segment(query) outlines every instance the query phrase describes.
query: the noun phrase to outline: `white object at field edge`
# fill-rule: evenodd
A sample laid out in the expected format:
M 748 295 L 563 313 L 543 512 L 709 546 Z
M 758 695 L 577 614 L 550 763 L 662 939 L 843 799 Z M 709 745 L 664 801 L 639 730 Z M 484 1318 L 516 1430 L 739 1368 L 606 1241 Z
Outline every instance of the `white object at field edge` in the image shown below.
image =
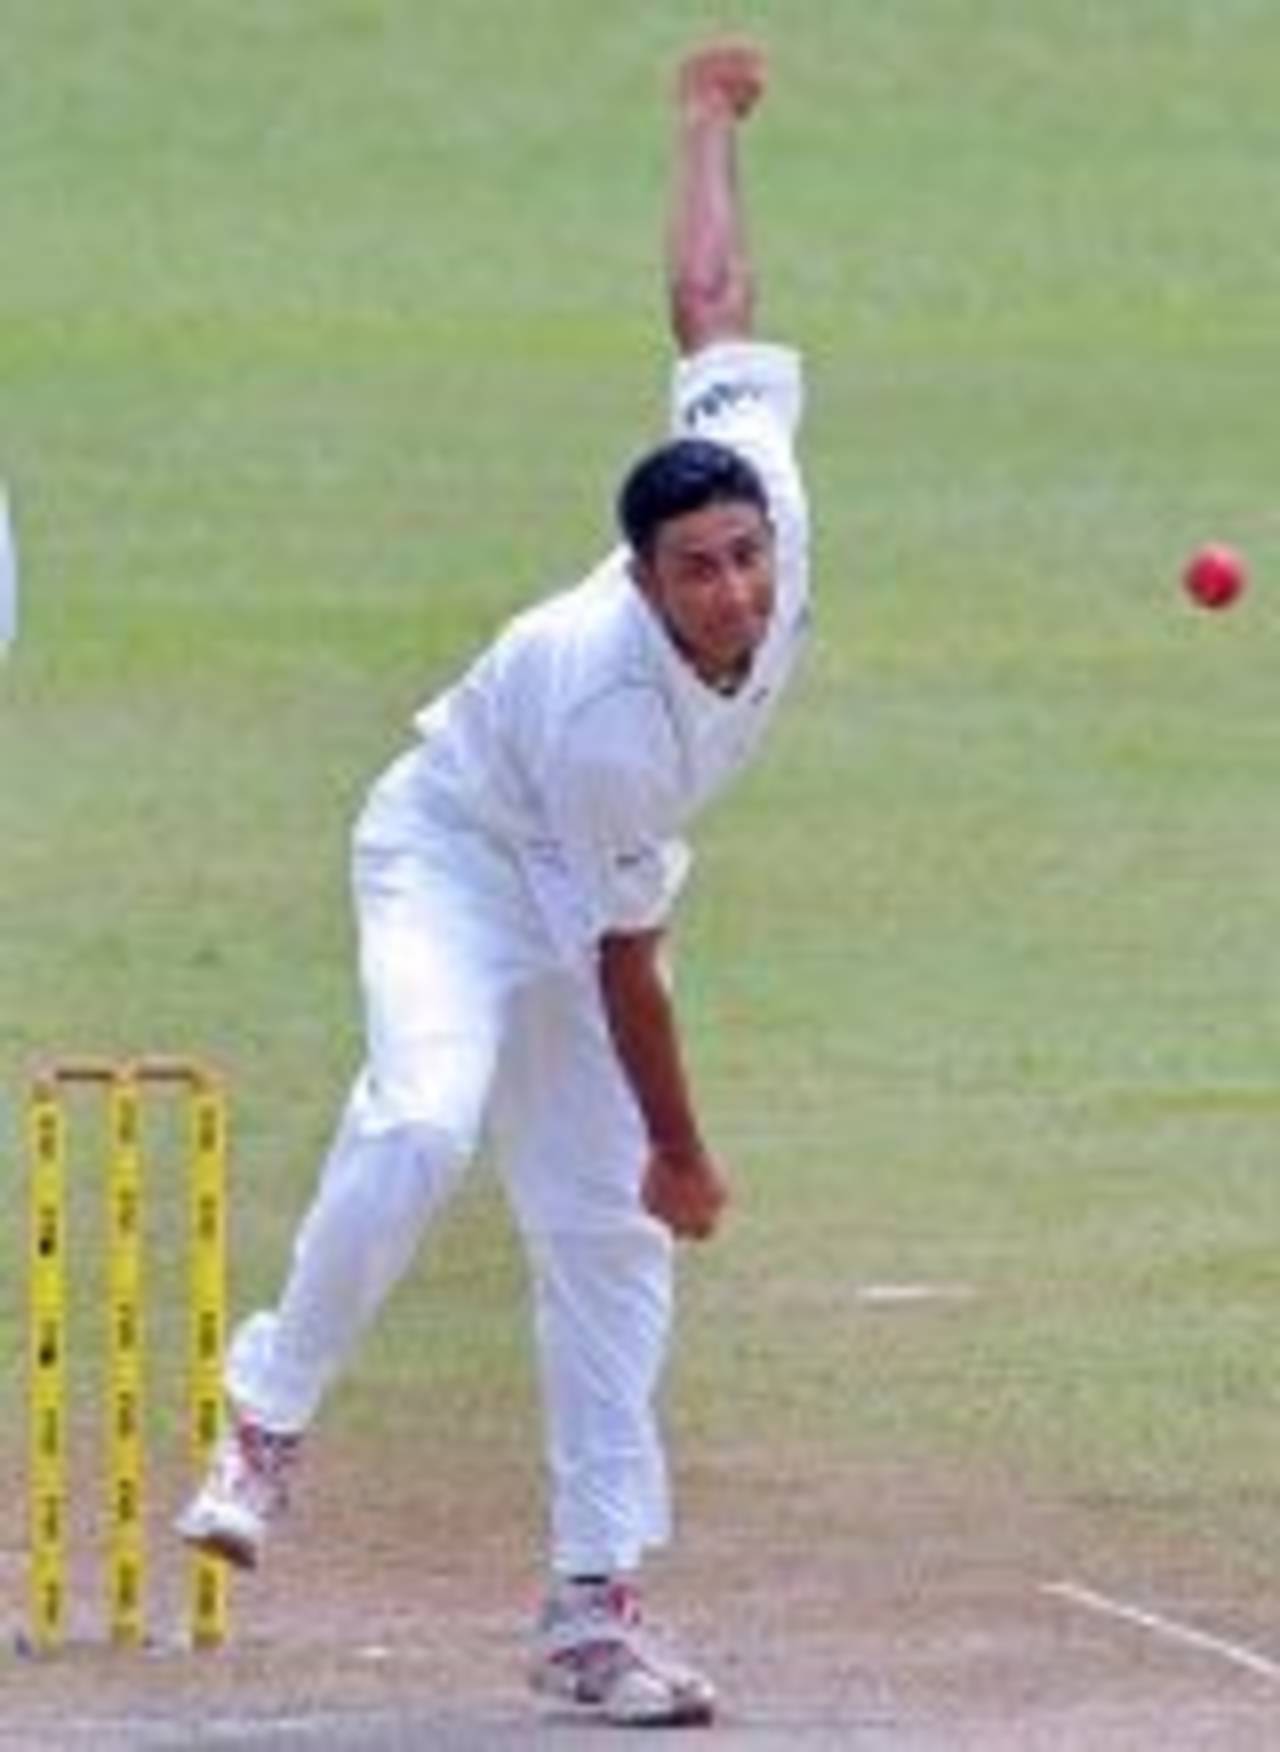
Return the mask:
M 974 1293 L 971 1286 L 958 1283 L 897 1282 L 893 1283 L 871 1283 L 859 1285 L 855 1293 L 859 1302 L 874 1306 L 906 1306 L 922 1303 L 967 1301 Z
M 16 635 L 18 606 L 17 555 L 7 492 L 0 482 L 0 657 L 6 654 Z

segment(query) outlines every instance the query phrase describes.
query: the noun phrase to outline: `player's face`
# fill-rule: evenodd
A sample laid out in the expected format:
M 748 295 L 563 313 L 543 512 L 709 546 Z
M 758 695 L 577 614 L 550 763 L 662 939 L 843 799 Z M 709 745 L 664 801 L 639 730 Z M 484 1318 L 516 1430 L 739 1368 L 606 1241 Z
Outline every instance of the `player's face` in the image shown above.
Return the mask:
M 752 655 L 766 635 L 775 599 L 774 538 L 770 524 L 756 504 L 735 501 L 715 504 L 668 520 L 659 527 L 649 559 L 637 565 L 637 579 L 674 642 L 699 675 L 713 685 L 737 678 L 749 669 Z

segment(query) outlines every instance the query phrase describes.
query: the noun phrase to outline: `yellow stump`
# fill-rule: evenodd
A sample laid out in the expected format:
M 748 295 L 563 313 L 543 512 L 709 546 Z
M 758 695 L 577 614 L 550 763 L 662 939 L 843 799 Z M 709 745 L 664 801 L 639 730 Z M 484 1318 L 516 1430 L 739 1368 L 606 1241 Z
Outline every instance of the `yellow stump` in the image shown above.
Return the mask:
M 197 1478 L 206 1470 L 221 1431 L 222 1403 L 221 1369 L 225 1335 L 226 1182 L 227 1130 L 225 1103 L 216 1081 L 204 1076 L 195 1087 L 191 1105 L 190 1174 L 189 1356 L 188 1367 L 190 1452 L 193 1472 Z M 197 1551 L 192 1558 L 189 1614 L 192 1640 L 197 1647 L 216 1647 L 224 1641 L 227 1633 L 227 1570 L 223 1562 Z
M 27 1110 L 31 1166 L 28 1276 L 29 1576 L 30 1643 L 36 1653 L 59 1644 L 65 1630 L 67 1518 L 67 1269 L 66 1214 L 67 1150 L 62 1084 L 100 1084 L 106 1095 L 106 1552 L 108 1629 L 114 1644 L 134 1647 L 146 1637 L 144 1298 L 144 1181 L 142 1115 L 145 1085 L 174 1083 L 187 1096 L 188 1318 L 187 1393 L 190 1460 L 196 1478 L 206 1469 L 221 1430 L 221 1363 L 225 1334 L 227 1119 L 223 1089 L 208 1068 L 190 1059 L 153 1057 L 126 1064 L 91 1058 L 57 1060 L 32 1083 Z M 214 1648 L 226 1639 L 228 1618 L 226 1569 L 218 1560 L 197 1554 L 191 1560 L 188 1630 L 193 1647 Z
M 44 1080 L 33 1086 L 28 1111 L 29 1147 L 31 1156 L 28 1279 L 29 1312 L 28 1403 L 29 1468 L 28 1475 L 30 1633 L 34 1649 L 44 1652 L 59 1643 L 64 1628 L 66 1584 L 66 1258 L 65 1129 L 55 1090 Z
M 126 1069 L 114 1073 L 108 1096 L 107 1222 L 107 1524 L 108 1618 L 111 1641 L 122 1646 L 137 1646 L 144 1634 L 145 1545 L 144 1510 L 144 1438 L 142 1226 L 143 1182 L 139 1093 L 135 1080 Z

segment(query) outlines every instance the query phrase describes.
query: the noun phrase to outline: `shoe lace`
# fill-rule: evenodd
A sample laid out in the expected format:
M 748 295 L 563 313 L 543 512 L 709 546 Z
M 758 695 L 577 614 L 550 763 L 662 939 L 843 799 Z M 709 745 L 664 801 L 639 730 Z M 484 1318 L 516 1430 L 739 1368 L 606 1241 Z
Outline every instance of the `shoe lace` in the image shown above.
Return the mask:
M 301 1443 L 301 1436 L 271 1431 L 258 1424 L 243 1420 L 236 1425 L 236 1435 L 243 1452 L 253 1468 L 270 1475 L 281 1475 L 290 1469 L 297 1457 Z
M 301 1448 L 300 1435 L 274 1432 L 246 1419 L 237 1419 L 233 1431 L 233 1464 L 238 1460 L 242 1479 L 271 1505 L 282 1508 L 287 1500 L 289 1474 L 296 1462 Z

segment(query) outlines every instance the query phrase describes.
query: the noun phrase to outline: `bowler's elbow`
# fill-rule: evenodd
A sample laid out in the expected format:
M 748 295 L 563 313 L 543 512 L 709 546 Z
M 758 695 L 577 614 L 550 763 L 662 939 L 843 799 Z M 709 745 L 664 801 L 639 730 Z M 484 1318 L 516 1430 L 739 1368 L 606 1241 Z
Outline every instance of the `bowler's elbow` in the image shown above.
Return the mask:
M 673 335 L 682 355 L 689 356 L 717 342 L 746 338 L 751 334 L 753 323 L 753 294 L 749 281 L 727 271 L 704 274 L 683 274 L 674 278 L 670 287 L 670 318 Z

